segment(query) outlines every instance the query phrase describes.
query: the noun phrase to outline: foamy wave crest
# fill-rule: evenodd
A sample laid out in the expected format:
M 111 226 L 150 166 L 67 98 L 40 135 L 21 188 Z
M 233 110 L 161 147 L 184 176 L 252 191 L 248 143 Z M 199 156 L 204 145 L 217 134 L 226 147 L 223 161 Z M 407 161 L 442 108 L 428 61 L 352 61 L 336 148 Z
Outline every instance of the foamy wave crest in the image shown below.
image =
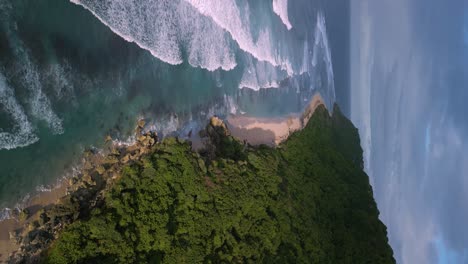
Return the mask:
M 38 68 L 31 59 L 28 51 L 21 39 L 18 36 L 16 32 L 17 28 L 16 24 L 9 20 L 5 20 L 3 27 L 7 36 L 10 46 L 14 47 L 15 63 L 11 70 L 13 77 L 16 77 L 23 87 L 28 91 L 30 111 L 32 116 L 40 120 L 45 121 L 54 134 L 59 134 L 63 133 L 62 121 L 53 111 L 49 100 L 43 91 L 39 72 Z M 11 10 L 2 8 L 0 9 L 2 17 L 9 17 Z
M 177 131 L 182 127 L 182 123 L 179 119 L 178 115 L 174 113 L 172 113 L 168 115 L 163 117 L 158 118 L 153 122 L 145 127 L 145 132 L 146 130 L 151 131 L 155 131 L 159 134 L 157 136 L 166 137 Z
M 19 83 L 19 89 L 23 88 L 27 93 L 27 101 L 28 107 L 23 108 L 19 101 L 16 99 L 14 89 L 8 86 L 8 82 L 3 73 L 0 73 L 0 108 L 7 114 L 12 117 L 12 123 L 8 132 L 0 131 L 0 149 L 12 149 L 27 146 L 39 140 L 37 136 L 33 133 L 33 128 L 28 119 L 26 111 L 30 114 L 30 117 L 43 121 L 47 124 L 54 134 L 59 134 L 63 133 L 62 120 L 53 112 L 50 101 L 43 91 L 39 72 L 37 67 L 30 58 L 28 51 L 16 32 L 17 25 L 8 19 L 2 20 L 1 21 L 10 46 L 14 47 L 15 63 L 13 66 L 8 68 L 8 77 L 14 79 L 15 83 Z M 11 10 L 11 6 L 7 5 L 0 8 L 2 18 L 9 17 Z
M 0 211 L 0 222 L 6 220 L 11 219 L 12 217 L 12 210 L 9 208 L 5 208 L 1 210 Z
M 20 147 L 24 147 L 34 143 L 39 140 L 37 136 L 33 133 L 33 129 L 21 105 L 19 104 L 14 95 L 14 91 L 9 87 L 4 76 L 0 72 L 0 109 L 2 109 L 11 116 L 15 123 L 14 124 L 11 132 L 0 132 L 0 149 L 12 149 Z
M 312 66 L 316 69 L 319 63 L 320 57 L 325 65 L 327 80 L 327 92 L 326 96 L 330 104 L 329 106 L 328 106 L 330 110 L 332 106 L 336 99 L 334 81 L 334 75 L 332 62 L 331 51 L 328 40 L 325 21 L 325 18 L 320 11 L 317 16 L 317 22 L 315 30 L 315 41 L 313 51 Z
M 16 63 L 16 67 L 17 73 L 22 84 L 29 92 L 29 102 L 31 109 L 31 115 L 38 119 L 46 122 L 54 134 L 62 134 L 64 131 L 61 120 L 52 109 L 51 102 L 43 91 L 40 75 L 36 65 L 31 60 L 27 50 L 24 47 L 24 45 L 20 39 L 10 32 L 10 40 L 16 48 L 15 50 L 18 60 Z
M 54 187 L 42 185 L 38 185 L 40 186 L 36 186 L 36 192 L 40 193 L 45 192 L 51 192 L 54 188 Z
M 289 31 L 292 27 L 292 26 L 289 20 L 288 15 L 288 1 L 286 0 L 273 0 L 273 11 L 279 16 L 283 23 L 287 28 Z
M 175 33 L 175 25 L 167 22 L 173 20 L 170 13 L 162 11 L 171 5 L 169 1 L 156 1 L 154 5 L 142 6 L 137 4 L 141 1 L 102 1 L 80 0 L 70 0 L 71 2 L 82 6 L 88 10 L 104 24 L 121 37 L 129 42 L 133 42 L 152 53 L 156 57 L 168 63 L 176 65 L 182 63 L 182 58 L 181 54 Z M 153 24 L 146 23 L 146 18 L 153 22 Z M 155 19 L 150 18 L 151 13 Z
M 128 138 L 122 140 L 116 139 L 112 139 L 113 145 L 120 146 L 128 146 L 126 147 L 136 144 L 137 140 L 135 135 L 134 135 L 127 137 Z
M 270 31 L 265 29 L 260 32 L 256 42 L 251 33 L 251 26 L 249 16 L 250 13 L 248 4 L 246 3 L 239 8 L 235 0 L 226 0 L 222 1 L 216 0 L 185 0 L 198 10 L 202 14 L 210 18 L 218 25 L 229 33 L 234 41 L 239 45 L 240 49 L 250 54 L 259 61 L 265 61 L 275 66 L 280 66 L 291 75 L 293 74 L 292 68 L 289 62 L 277 54 L 278 50 L 273 48 Z M 241 15 L 240 9 L 243 11 Z
M 99 1 L 89 0 L 69 0 L 72 2 L 83 7 L 88 10 L 115 33 L 127 41 L 131 42 L 148 51 L 155 57 L 167 63 L 175 65 L 180 64 L 187 60 L 190 65 L 213 71 L 220 69 L 227 71 L 234 69 L 237 65 L 235 54 L 237 47 L 249 54 L 259 61 L 263 61 L 279 67 L 288 72 L 290 76 L 294 74 L 293 68 L 288 58 L 287 50 L 279 49 L 278 41 L 273 39 L 272 29 L 268 26 L 261 27 L 256 34 L 252 34 L 252 26 L 250 22 L 250 10 L 249 5 L 246 1 L 224 0 L 104 0 Z M 280 7 L 285 8 L 282 2 Z
M 29 202 L 31 198 L 31 194 L 26 194 L 23 198 L 12 207 L 13 209 L 7 207 L 0 210 L 0 221 L 11 219 L 15 219 L 18 220 L 18 217 L 20 213 L 23 209 L 27 207 L 28 200 Z
M 247 88 L 257 90 L 264 88 L 279 88 L 278 80 L 281 80 L 287 77 L 287 73 L 265 62 L 252 60 L 250 57 L 246 57 L 245 62 L 245 67 L 243 75 L 240 83 L 238 88 Z
M 229 114 L 237 114 L 239 110 L 239 106 L 236 103 L 233 97 L 228 95 L 224 95 L 224 105 L 225 105 L 227 110 Z
M 222 29 L 215 25 L 207 18 L 199 14 L 191 5 L 179 0 L 150 0 L 146 1 L 136 0 L 104 0 L 100 1 L 86 0 L 70 0 L 71 2 L 83 6 L 114 32 L 129 42 L 133 42 L 142 48 L 149 51 L 153 56 L 167 63 L 174 65 L 183 63 L 182 55 L 185 51 L 188 56 L 188 62 L 193 66 L 213 71 L 220 68 L 224 70 L 230 70 L 237 66 L 233 52 L 230 48 L 229 37 Z

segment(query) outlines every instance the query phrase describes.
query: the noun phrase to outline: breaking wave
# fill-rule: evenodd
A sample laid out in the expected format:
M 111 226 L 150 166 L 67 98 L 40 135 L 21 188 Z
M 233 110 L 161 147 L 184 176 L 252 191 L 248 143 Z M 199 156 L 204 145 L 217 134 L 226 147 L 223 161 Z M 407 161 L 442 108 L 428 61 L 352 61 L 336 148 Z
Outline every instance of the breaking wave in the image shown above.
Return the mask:
M 287 77 L 287 73 L 284 71 L 265 62 L 253 60 L 248 56 L 245 60 L 245 67 L 240 84 L 239 83 L 239 88 L 247 88 L 255 90 L 258 90 L 262 88 L 279 88 L 279 82 L 276 80 L 281 80 Z
M 289 61 L 285 57 L 280 54 L 278 49 L 273 45 L 272 34 L 270 30 L 265 28 L 260 31 L 256 40 L 255 40 L 251 33 L 252 26 L 250 22 L 250 9 L 247 2 L 240 3 L 241 6 L 238 6 L 235 0 L 226 0 L 222 1 L 216 0 L 185 0 L 198 10 L 202 14 L 210 18 L 220 27 L 229 33 L 232 38 L 242 50 L 250 54 L 257 60 L 267 62 L 275 66 L 279 66 L 291 75 L 294 73 Z
M 62 134 L 64 130 L 62 125 L 62 121 L 53 110 L 49 99 L 44 92 L 42 87 L 41 78 L 38 67 L 31 59 L 28 51 L 23 43 L 14 32 L 9 29 L 7 31 L 9 41 L 11 46 L 14 47 L 14 53 L 16 60 L 13 69 L 14 73 L 23 88 L 25 88 L 29 93 L 28 104 L 30 108 L 30 115 L 39 120 L 46 122 L 53 134 Z
M 252 27 L 249 17 L 250 12 L 248 2 L 242 2 L 239 7 L 235 0 L 214 1 L 210 0 L 151 0 L 147 1 L 127 0 L 105 0 L 101 1 L 83 0 L 69 0 L 72 2 L 83 7 L 88 10 L 115 33 L 127 41 L 135 43 L 140 47 L 148 51 L 155 57 L 169 64 L 176 65 L 184 62 L 183 54 L 187 54 L 187 60 L 190 65 L 213 71 L 219 69 L 227 71 L 234 69 L 237 65 L 235 54 L 236 46 L 256 59 L 282 68 L 292 75 L 294 72 L 286 54 L 282 54 L 272 38 L 272 30 L 266 27 L 259 30 L 255 37 L 251 33 Z
M 0 109 L 4 110 L 8 114 L 12 117 L 14 123 L 10 132 L 0 132 L 0 149 L 14 149 L 14 148 L 27 146 L 34 143 L 38 141 L 38 137 L 33 133 L 33 128 L 27 117 L 23 108 L 18 102 L 15 97 L 14 92 L 8 85 L 4 76 L 0 72 Z
M 188 55 L 188 62 L 193 66 L 213 71 L 217 69 L 230 70 L 236 67 L 235 57 L 230 47 L 229 37 L 225 31 L 210 22 L 208 18 L 201 15 L 190 5 L 182 1 L 172 0 L 152 0 L 148 1 L 132 0 L 105 0 L 101 1 L 83 0 L 71 0 L 71 2 L 82 6 L 88 10 L 115 33 L 127 41 L 135 43 L 142 48 L 149 51 L 153 56 L 167 63 L 174 65 L 183 63 L 182 55 L 185 51 Z
M 22 85 L 28 89 L 30 93 L 29 103 L 31 107 L 31 113 L 34 117 L 47 123 L 53 134 L 62 134 L 64 131 L 61 120 L 52 109 L 51 103 L 43 91 L 39 73 L 36 66 L 30 61 L 28 54 L 24 51 L 22 51 L 24 56 L 20 63 L 18 63 L 18 68 L 20 72 Z
M 279 16 L 283 23 L 287 28 L 288 30 L 292 29 L 292 26 L 289 20 L 288 15 L 288 1 L 286 0 L 273 0 L 273 11 Z

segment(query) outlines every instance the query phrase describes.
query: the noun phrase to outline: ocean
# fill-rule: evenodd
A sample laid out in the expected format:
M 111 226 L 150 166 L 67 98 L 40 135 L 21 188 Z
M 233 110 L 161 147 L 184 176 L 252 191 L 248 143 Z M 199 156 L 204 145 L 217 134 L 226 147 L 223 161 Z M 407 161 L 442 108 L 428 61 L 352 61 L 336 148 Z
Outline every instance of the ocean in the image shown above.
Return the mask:
M 106 135 L 121 141 L 129 141 L 138 118 L 145 118 L 148 129 L 157 131 L 159 135 L 186 137 L 192 131 L 198 131 L 212 115 L 244 114 L 265 117 L 282 116 L 303 111 L 315 93 L 320 93 L 330 108 L 336 101 L 347 114 L 349 105 L 349 9 L 347 1 L 273 0 L 251 1 L 237 0 L 0 0 L 0 208 L 20 206 L 28 195 L 48 188 L 77 167 L 85 150 L 103 148 Z

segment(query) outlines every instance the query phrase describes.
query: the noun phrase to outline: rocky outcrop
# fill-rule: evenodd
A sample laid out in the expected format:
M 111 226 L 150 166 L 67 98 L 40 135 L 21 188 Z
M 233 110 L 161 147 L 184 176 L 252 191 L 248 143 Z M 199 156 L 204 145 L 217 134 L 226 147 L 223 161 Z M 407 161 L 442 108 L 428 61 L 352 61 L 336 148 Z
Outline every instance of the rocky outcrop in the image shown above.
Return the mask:
M 57 238 L 61 230 L 68 225 L 79 219 L 86 219 L 94 208 L 99 207 L 103 200 L 104 193 L 110 186 L 113 181 L 119 176 L 122 169 L 127 165 L 140 161 L 143 156 L 151 152 L 153 148 L 158 142 L 158 135 L 154 132 L 142 132 L 145 124 L 144 120 L 139 120 L 135 132 L 136 142 L 129 146 L 123 146 L 112 142 L 112 138 L 106 137 L 105 141 L 108 148 L 105 153 L 101 153 L 92 149 L 85 152 L 82 163 L 82 170 L 80 174 L 68 180 L 68 194 L 60 200 L 57 204 L 46 206 L 32 215 L 26 210 L 18 212 L 18 219 L 26 224 L 22 229 L 11 232 L 10 237 L 18 242 L 20 248 L 10 256 L 9 263 L 37 263 L 40 255 L 43 250 L 49 247 L 50 243 Z
M 238 140 L 231 136 L 231 134 L 223 120 L 215 116 L 211 118 L 209 123 L 204 130 L 200 131 L 200 137 L 203 140 L 204 148 L 199 152 L 204 156 L 208 162 L 215 159 L 217 157 L 224 157 L 229 158 L 235 160 L 245 160 L 245 152 L 247 145 L 245 141 L 242 145 Z

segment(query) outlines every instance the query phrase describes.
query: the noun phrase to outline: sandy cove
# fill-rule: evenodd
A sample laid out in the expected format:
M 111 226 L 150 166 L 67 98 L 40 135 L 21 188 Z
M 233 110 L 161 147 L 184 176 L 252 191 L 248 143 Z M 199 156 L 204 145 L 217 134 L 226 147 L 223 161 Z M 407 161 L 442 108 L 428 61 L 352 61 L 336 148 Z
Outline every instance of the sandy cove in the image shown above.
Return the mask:
M 275 146 L 286 140 L 292 133 L 301 129 L 305 126 L 318 106 L 325 104 L 322 98 L 318 93 L 312 99 L 308 107 L 307 107 L 302 115 L 297 114 L 281 118 L 266 118 L 252 117 L 244 115 L 231 115 L 227 118 L 226 123 L 232 135 L 242 141 L 245 141 L 252 145 L 258 145 L 263 144 L 271 146 Z

